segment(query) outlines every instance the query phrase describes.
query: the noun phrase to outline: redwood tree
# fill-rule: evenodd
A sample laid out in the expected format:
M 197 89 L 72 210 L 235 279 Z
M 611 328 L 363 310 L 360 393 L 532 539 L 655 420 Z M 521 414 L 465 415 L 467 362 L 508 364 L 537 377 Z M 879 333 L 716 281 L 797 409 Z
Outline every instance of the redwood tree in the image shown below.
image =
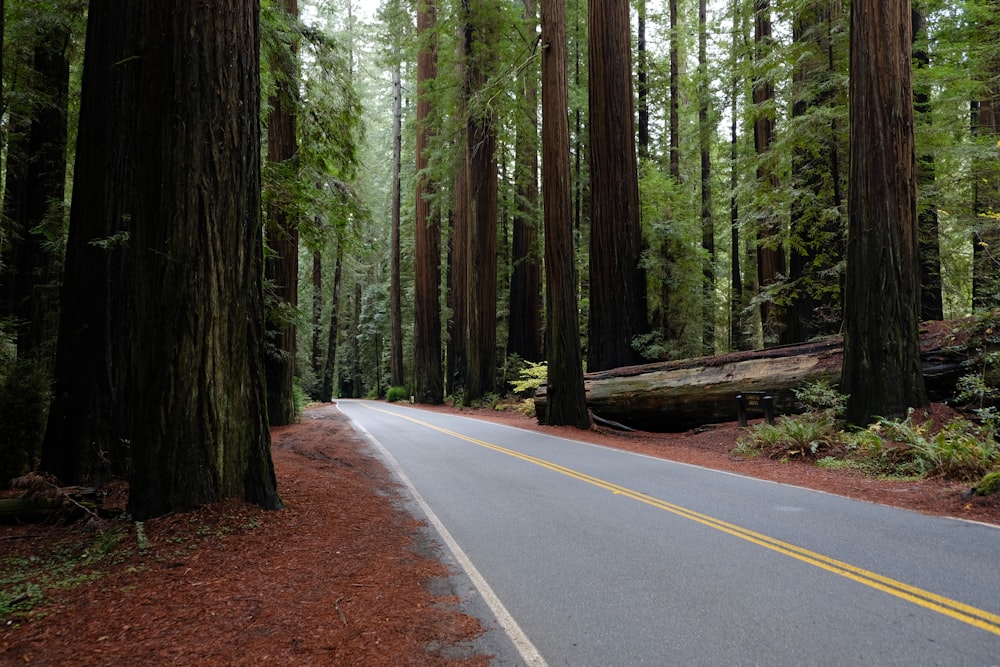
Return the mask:
M 537 69 L 526 67 L 520 79 L 521 91 L 516 140 L 515 186 L 518 203 L 513 223 L 508 353 L 517 354 L 523 359 L 535 362 L 542 359 L 541 332 L 541 265 L 538 253 L 538 180 Z M 537 24 L 535 0 L 524 0 L 525 12 L 525 24 L 529 34 L 534 35 Z
M 588 429 L 590 422 L 586 404 L 582 370 L 582 355 L 580 345 L 570 186 L 571 182 L 569 148 L 567 62 L 565 4 L 562 0 L 541 0 L 542 87 L 542 190 L 544 206 L 548 379 L 546 421 L 552 425 L 571 425 Z
M 468 108 L 467 153 L 469 172 L 469 198 L 471 205 L 469 244 L 469 311 L 468 366 L 464 396 L 466 404 L 496 390 L 497 258 L 498 173 L 496 156 L 497 148 L 497 119 L 495 109 L 478 101 L 471 101 Z M 499 32 L 491 19 L 499 12 L 493 0 L 466 1 L 468 9 L 465 51 L 468 88 L 478 99 L 489 78 L 499 39 Z
M 847 417 L 852 424 L 864 425 L 876 417 L 902 417 L 908 408 L 926 405 L 927 397 L 921 369 L 918 331 L 920 287 L 920 269 L 917 224 L 912 82 L 910 3 L 906 0 L 858 0 L 852 4 L 850 36 L 851 161 L 848 205 L 849 219 L 845 313 L 845 347 L 841 387 L 848 394 Z
M 430 132 L 430 115 L 431 107 L 429 85 L 436 75 L 436 42 L 433 37 L 436 23 L 436 0 L 418 0 L 417 15 L 417 33 L 421 43 L 417 67 L 417 119 L 416 157 L 417 183 L 415 197 L 415 300 L 414 349 L 415 400 L 421 403 L 437 404 L 443 401 L 443 382 L 441 356 L 440 287 L 440 227 L 432 218 L 429 198 L 431 185 L 425 170 L 428 163 L 427 149 Z
M 271 298 L 267 321 L 267 352 L 265 359 L 268 416 L 271 425 L 288 425 L 296 419 L 293 387 L 296 353 L 296 312 L 298 300 L 298 223 L 290 185 L 296 177 L 296 163 L 298 148 L 296 136 L 297 76 L 297 47 L 294 39 L 273 55 L 271 65 L 276 77 L 275 91 L 270 100 L 270 109 L 267 122 L 267 157 L 279 175 L 277 186 L 268 203 L 266 235 L 269 254 L 264 268 Z M 296 20 L 298 15 L 297 0 L 282 0 L 288 22 Z
M 634 133 L 629 10 L 629 4 L 610 0 L 589 0 L 589 77 L 591 208 L 590 260 L 590 306 L 587 361 L 588 370 L 593 371 L 639 363 L 642 359 L 632 345 L 633 338 L 647 331 L 646 275 L 641 265 L 642 246 Z
M 126 323 L 131 343 L 132 464 L 129 510 L 136 520 L 184 510 L 225 497 L 241 497 L 269 508 L 281 507 L 271 457 L 263 370 L 263 232 L 260 201 L 260 153 L 259 4 L 254 0 L 218 0 L 212 3 L 191 3 L 184 0 L 131 0 L 118 3 L 119 10 L 134 2 L 138 21 L 135 55 L 139 70 L 135 100 L 134 205 L 131 225 L 132 309 Z
M 61 313 L 55 363 L 53 396 L 42 454 L 42 469 L 55 475 L 65 484 L 99 484 L 110 475 L 124 475 L 128 465 L 129 419 L 132 393 L 128 389 L 128 330 L 122 324 L 129 310 L 127 247 L 133 215 L 134 109 L 138 60 L 128 58 L 134 51 L 136 3 L 118 0 L 92 0 L 89 6 L 72 201 L 61 295 Z

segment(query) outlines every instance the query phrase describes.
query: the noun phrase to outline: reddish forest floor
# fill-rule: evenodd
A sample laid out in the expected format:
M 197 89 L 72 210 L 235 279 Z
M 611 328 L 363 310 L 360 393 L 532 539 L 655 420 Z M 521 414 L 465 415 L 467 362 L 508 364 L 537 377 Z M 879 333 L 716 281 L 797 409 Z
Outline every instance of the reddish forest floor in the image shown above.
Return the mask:
M 0 664 L 51 665 L 415 665 L 487 665 L 490 657 L 478 654 L 473 640 L 484 630 L 478 621 L 462 613 L 457 596 L 441 593 L 448 573 L 418 523 L 401 508 L 399 487 L 334 404 L 309 409 L 299 424 L 274 429 L 274 460 L 285 510 L 268 512 L 234 500 L 144 523 L 142 538 L 124 518 L 22 526 L 0 525 L 0 563 L 7 567 L 15 557 L 86 561 L 103 548 L 107 555 L 74 573 L 102 573 L 70 588 L 32 588 L 0 624 Z M 693 433 L 655 434 L 543 427 L 545 431 L 591 442 L 933 514 L 952 516 L 1000 525 L 1000 498 L 962 497 L 968 485 L 937 479 L 908 482 L 871 480 L 851 470 L 826 470 L 801 461 L 741 460 L 729 454 L 742 431 L 733 423 Z M 475 415 L 530 429 L 541 429 L 534 420 L 512 411 L 478 410 Z M 55 573 L 54 582 L 66 584 L 72 575 Z M 121 499 L 111 497 L 105 505 L 121 504 Z

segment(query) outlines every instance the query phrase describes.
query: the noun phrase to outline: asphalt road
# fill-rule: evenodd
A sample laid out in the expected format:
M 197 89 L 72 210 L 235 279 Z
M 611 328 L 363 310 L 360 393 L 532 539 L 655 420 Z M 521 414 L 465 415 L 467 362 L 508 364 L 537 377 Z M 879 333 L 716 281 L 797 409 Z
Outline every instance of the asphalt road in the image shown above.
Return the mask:
M 340 401 L 339 405 L 409 488 L 417 511 L 424 513 L 476 590 L 471 596 L 488 605 L 497 665 L 950 665 L 1000 666 L 1000 528 L 933 517 L 803 489 L 609 449 L 463 417 L 376 402 Z M 512 642 L 495 640 L 506 631 Z

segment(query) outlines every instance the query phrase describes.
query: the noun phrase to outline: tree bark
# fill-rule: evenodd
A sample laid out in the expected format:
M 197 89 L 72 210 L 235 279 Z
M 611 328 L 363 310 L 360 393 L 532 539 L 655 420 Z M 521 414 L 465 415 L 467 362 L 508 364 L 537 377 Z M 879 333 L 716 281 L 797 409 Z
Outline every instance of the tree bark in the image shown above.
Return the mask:
M 920 308 L 920 269 L 916 207 L 916 182 L 911 71 L 911 26 L 910 3 L 861 0 L 852 4 L 850 81 L 851 119 L 851 161 L 849 195 L 849 221 L 845 307 L 845 354 L 841 386 L 850 395 L 846 415 L 851 424 L 865 425 L 877 417 L 900 417 L 910 408 L 926 405 L 927 396 L 921 371 L 917 328 Z
M 72 199 L 61 296 L 60 322 L 55 361 L 53 393 L 40 466 L 66 484 L 100 484 L 109 477 L 127 474 L 131 438 L 128 342 L 130 332 L 123 324 L 128 313 L 130 223 L 133 218 L 133 165 L 137 157 L 134 141 L 134 110 L 139 61 L 131 58 L 135 45 L 135 3 L 117 0 L 92 0 L 89 6 Z
M 497 144 L 496 112 L 476 102 L 468 107 L 468 143 L 470 200 L 472 205 L 470 236 L 470 280 L 468 366 L 464 396 L 466 405 L 496 390 L 497 263 L 498 173 L 496 158 Z M 476 0 L 469 5 L 466 51 L 469 91 L 479 98 L 487 83 L 498 43 L 499 33 L 489 21 L 499 11 L 490 0 Z
M 417 87 L 417 110 L 416 169 L 417 175 L 415 225 L 415 302 L 414 347 L 415 399 L 418 403 L 439 404 L 443 399 L 443 383 L 441 357 L 440 289 L 440 225 L 430 217 L 430 183 L 426 174 L 428 141 L 431 132 L 430 121 L 431 104 L 427 87 L 436 76 L 436 42 L 433 38 L 436 20 L 436 5 L 434 0 L 418 0 L 417 19 L 417 31 L 423 43 L 418 56 Z
M 341 300 L 340 296 L 342 277 L 343 249 L 344 239 L 338 236 L 335 258 L 334 276 L 331 303 L 331 307 L 326 354 L 322 378 L 322 388 L 320 398 L 322 402 L 332 402 L 336 389 L 335 385 L 337 361 L 339 329 L 340 306 Z
M 632 346 L 633 338 L 648 331 L 646 274 L 640 263 L 642 251 L 634 132 L 629 10 L 628 4 L 609 0 L 590 0 L 588 5 L 590 66 L 589 76 L 591 194 L 590 275 L 590 306 L 587 357 L 588 369 L 599 370 L 638 362 L 641 356 Z
M 267 387 L 267 410 L 271 426 L 287 425 L 294 422 L 296 415 L 293 386 L 295 373 L 297 326 L 296 313 L 298 302 L 298 222 L 291 193 L 284 191 L 295 177 L 298 149 L 296 130 L 298 68 L 297 63 L 297 45 L 294 41 L 270 64 L 276 76 L 275 93 L 271 96 L 267 127 L 267 159 L 279 168 L 278 190 L 267 205 L 266 243 L 271 252 L 265 263 L 265 274 L 272 298 L 266 323 L 267 353 L 264 358 Z M 290 23 L 298 19 L 297 0 L 281 0 Z
M 133 308 L 128 323 L 133 363 L 130 390 L 134 410 L 129 511 L 137 521 L 229 497 L 241 497 L 269 509 L 281 507 L 270 452 L 263 365 L 263 229 L 260 205 L 260 108 L 258 3 L 241 0 L 220 0 L 210 4 L 160 0 L 137 1 L 139 74 L 135 110 L 134 212 L 130 248 L 134 258 Z
M 542 93 L 542 190 L 544 213 L 548 378 L 551 400 L 545 419 L 550 425 L 571 425 L 588 429 L 590 422 L 584 394 L 576 286 L 575 252 L 573 234 L 569 150 L 567 62 L 565 4 L 562 0 L 541 0 Z

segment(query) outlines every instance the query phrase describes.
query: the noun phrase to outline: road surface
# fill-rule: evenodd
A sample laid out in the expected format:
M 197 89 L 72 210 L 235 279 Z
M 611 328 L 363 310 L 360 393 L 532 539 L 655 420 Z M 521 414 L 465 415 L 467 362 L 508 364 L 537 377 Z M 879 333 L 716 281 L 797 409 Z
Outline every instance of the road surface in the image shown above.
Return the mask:
M 1000 528 L 936 517 L 573 441 L 464 417 L 378 402 L 340 401 L 339 406 L 401 479 L 475 589 L 473 595 L 491 610 L 485 624 L 511 636 L 511 642 L 494 642 L 497 665 L 950 665 L 1000 666 Z

